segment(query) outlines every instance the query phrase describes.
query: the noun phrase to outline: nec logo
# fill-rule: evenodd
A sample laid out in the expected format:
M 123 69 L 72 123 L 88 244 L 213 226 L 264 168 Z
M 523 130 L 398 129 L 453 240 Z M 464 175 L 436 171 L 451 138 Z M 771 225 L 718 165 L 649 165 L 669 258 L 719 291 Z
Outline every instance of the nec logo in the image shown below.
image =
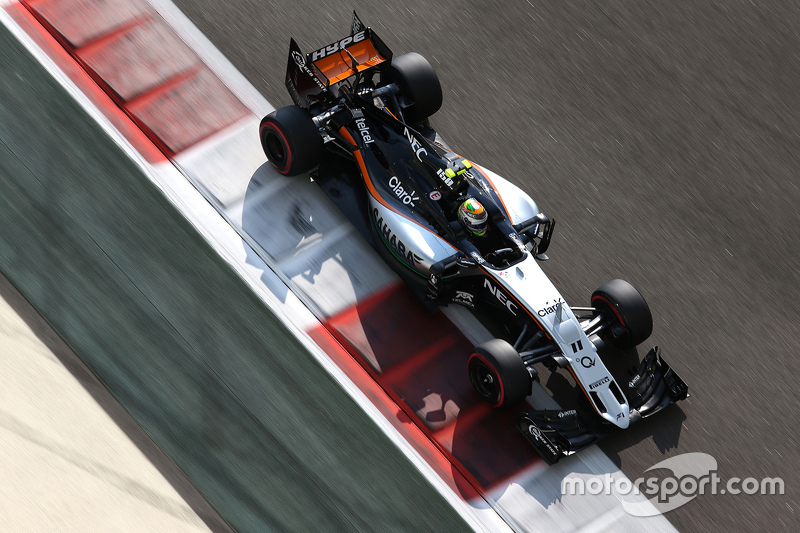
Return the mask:
M 403 130 L 405 135 L 412 147 L 418 160 L 422 163 L 422 154 L 428 155 L 427 150 L 421 146 L 419 140 L 414 137 L 407 127 Z
M 498 300 L 501 304 L 505 306 L 512 314 L 516 316 L 515 310 L 518 306 L 511 301 L 510 301 L 506 295 L 497 287 L 491 283 L 488 279 L 484 279 L 484 287 L 488 289 Z

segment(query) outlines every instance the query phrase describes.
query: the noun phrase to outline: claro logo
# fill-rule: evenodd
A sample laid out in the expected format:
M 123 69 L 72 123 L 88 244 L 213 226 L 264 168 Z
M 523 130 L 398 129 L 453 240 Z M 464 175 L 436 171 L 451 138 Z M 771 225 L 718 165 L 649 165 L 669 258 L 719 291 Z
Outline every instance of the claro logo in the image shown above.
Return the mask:
M 412 207 L 416 207 L 414 202 L 419 200 L 415 190 L 410 192 L 406 191 L 399 179 L 395 176 L 390 178 L 388 183 L 390 188 L 394 193 L 404 204 Z
M 559 303 L 563 303 L 563 299 L 559 298 L 552 306 L 548 305 L 541 309 L 537 310 L 537 314 L 541 317 L 545 317 L 550 314 L 556 311 Z
M 516 316 L 516 311 L 514 310 L 519 307 L 511 301 L 502 290 L 497 287 L 493 284 L 487 279 L 484 279 L 484 287 L 488 289 L 498 300 L 501 304 L 505 306 L 512 314 Z

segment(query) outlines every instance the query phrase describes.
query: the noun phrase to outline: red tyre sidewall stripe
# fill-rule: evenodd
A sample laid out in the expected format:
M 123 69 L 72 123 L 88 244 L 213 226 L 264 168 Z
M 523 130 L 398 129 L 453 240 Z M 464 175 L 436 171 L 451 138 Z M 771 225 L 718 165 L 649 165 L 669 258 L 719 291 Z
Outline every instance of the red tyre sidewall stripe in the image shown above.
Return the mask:
M 469 359 L 476 357 L 485 365 L 492 370 L 494 374 L 498 376 L 498 382 L 500 389 L 500 395 L 498 401 L 491 406 L 496 407 L 503 403 L 505 393 L 502 379 L 500 379 L 499 373 L 495 367 L 486 359 L 484 355 L 478 352 L 474 352 Z
M 623 327 L 627 327 L 623 318 L 619 312 L 615 305 L 603 296 L 599 295 L 595 295 L 592 299 L 592 304 L 596 300 L 600 300 L 606 304 L 610 309 L 612 309 L 615 314 Z
M 266 122 L 261 125 L 260 134 L 263 142 L 264 136 L 264 130 L 267 129 L 277 133 L 282 139 L 287 153 L 285 163 L 282 168 L 278 168 L 273 161 L 273 166 L 282 174 L 287 174 L 291 168 L 292 158 L 292 153 L 287 139 L 281 130 L 271 122 Z

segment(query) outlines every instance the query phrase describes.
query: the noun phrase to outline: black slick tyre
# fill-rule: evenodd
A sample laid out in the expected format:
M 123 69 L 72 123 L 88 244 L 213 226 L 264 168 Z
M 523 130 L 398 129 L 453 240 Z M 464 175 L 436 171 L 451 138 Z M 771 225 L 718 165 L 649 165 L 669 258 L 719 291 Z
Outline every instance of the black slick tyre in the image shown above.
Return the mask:
M 401 104 L 404 104 L 404 114 L 405 122 L 411 125 L 421 123 L 440 109 L 443 99 L 441 86 L 437 75 L 430 63 L 420 54 L 412 52 L 393 58 L 388 72 L 390 80 L 398 85 L 400 89 Z
M 309 172 L 318 166 L 323 152 L 323 142 L 318 130 L 309 114 L 305 110 L 293 105 L 278 109 L 262 119 L 260 126 L 260 136 L 262 147 L 268 159 L 272 165 L 279 173 L 289 176 L 293 176 Z
M 625 349 L 637 346 L 646 340 L 652 334 L 653 322 L 652 315 L 648 305 L 639 291 L 626 281 L 620 279 L 616 279 L 606 283 L 592 293 L 591 305 L 602 313 L 607 313 L 613 322 L 610 328 L 610 335 L 606 335 L 606 339 L 619 348 Z
M 476 347 L 468 359 L 468 372 L 473 387 L 482 399 L 491 406 L 497 408 L 509 407 L 518 404 L 531 393 L 532 379 L 517 351 L 507 342 L 501 339 L 493 339 Z

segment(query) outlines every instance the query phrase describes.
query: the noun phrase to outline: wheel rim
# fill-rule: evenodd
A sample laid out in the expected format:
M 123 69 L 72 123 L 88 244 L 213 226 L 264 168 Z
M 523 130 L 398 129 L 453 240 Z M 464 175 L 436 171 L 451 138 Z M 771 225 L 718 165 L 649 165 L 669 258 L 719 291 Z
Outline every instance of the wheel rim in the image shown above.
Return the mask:
M 267 131 L 265 135 L 265 142 L 267 150 L 269 154 L 269 159 L 277 165 L 283 165 L 286 160 L 286 152 L 282 142 L 282 139 L 272 131 Z
M 498 402 L 500 394 L 500 384 L 498 378 L 490 367 L 478 359 L 473 362 L 470 371 L 470 377 L 473 387 L 483 399 L 489 403 L 494 404 Z
M 608 299 L 599 294 L 595 295 L 591 302 L 593 307 L 597 308 L 604 309 L 612 313 L 617 318 L 619 322 L 623 327 L 627 327 L 624 319 L 614 304 Z

